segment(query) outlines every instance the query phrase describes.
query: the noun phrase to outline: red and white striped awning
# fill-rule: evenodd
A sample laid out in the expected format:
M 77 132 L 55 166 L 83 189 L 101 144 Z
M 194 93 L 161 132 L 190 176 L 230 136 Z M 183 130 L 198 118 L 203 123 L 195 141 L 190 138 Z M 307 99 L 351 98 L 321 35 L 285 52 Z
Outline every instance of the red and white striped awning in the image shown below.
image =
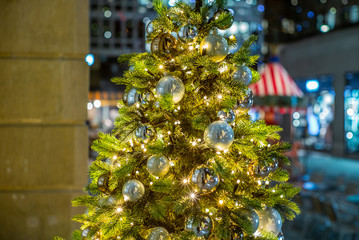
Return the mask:
M 298 97 L 302 97 L 303 93 L 281 64 L 278 62 L 269 62 L 264 68 L 261 72 L 260 80 L 256 83 L 249 86 L 255 96 L 263 97 L 264 96 L 279 96 Z

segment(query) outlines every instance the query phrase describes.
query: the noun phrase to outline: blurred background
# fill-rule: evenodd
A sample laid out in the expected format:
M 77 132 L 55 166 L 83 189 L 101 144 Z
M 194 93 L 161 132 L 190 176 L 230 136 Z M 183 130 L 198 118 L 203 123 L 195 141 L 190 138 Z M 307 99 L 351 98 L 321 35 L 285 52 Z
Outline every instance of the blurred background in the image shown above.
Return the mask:
M 2 207 L 0 218 L 0 239 L 48 239 L 52 236 L 59 235 L 69 238 L 73 229 L 78 226 L 70 222 L 71 216 L 83 210 L 71 208 L 70 200 L 81 192 L 87 181 L 87 167 L 97 156 L 89 148 L 99 132 L 110 132 L 118 112 L 117 102 L 122 98 L 124 87 L 115 85 L 109 80 L 113 77 L 121 76 L 128 66 L 117 64 L 117 57 L 124 53 L 150 51 L 150 45 L 145 43 L 146 25 L 156 17 L 151 0 L 63 0 L 28 2 L 24 0 L 2 0 L 0 11 L 0 34 L 3 38 L 0 42 L 0 129 L 2 137 L 0 147 L 0 202 Z M 251 47 L 252 53 L 260 56 L 257 69 L 261 74 L 261 81 L 250 87 L 255 95 L 254 106 L 249 112 L 253 120 L 263 119 L 269 124 L 279 125 L 283 128 L 282 139 L 294 145 L 288 156 L 292 162 L 291 171 L 293 184 L 302 188 L 302 192 L 296 200 L 304 213 L 294 221 L 285 223 L 283 231 L 286 239 L 355 239 L 359 234 L 359 15 L 359 0 L 228 0 L 228 8 L 234 15 L 235 21 L 230 29 L 219 32 L 225 35 L 235 35 L 238 41 L 238 47 L 229 50 L 234 53 L 251 34 L 258 35 L 258 41 Z M 172 0 L 163 0 L 170 7 L 176 3 Z M 194 5 L 194 0 L 183 0 Z

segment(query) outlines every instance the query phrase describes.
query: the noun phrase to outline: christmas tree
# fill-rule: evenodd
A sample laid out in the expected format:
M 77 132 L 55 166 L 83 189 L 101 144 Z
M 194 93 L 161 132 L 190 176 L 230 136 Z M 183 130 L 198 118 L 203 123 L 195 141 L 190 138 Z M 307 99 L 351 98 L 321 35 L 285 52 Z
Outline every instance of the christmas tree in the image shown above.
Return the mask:
M 236 45 L 236 38 L 232 36 L 221 36 L 217 31 L 227 29 L 233 24 L 234 14 L 226 8 L 226 0 L 216 0 L 212 5 L 197 0 L 195 7 L 179 2 L 169 10 L 160 0 L 152 2 L 159 16 L 146 26 L 147 40 L 151 45 L 151 53 L 127 54 L 119 57 L 119 63 L 129 62 L 130 69 L 121 77 L 112 79 L 116 84 L 127 85 L 112 134 L 99 134 L 99 138 L 91 147 L 99 153 L 89 170 L 91 181 L 85 190 L 89 193 L 73 200 L 74 206 L 86 206 L 88 211 L 73 218 L 82 224 L 81 230 L 74 231 L 74 239 L 148 239 L 152 240 L 187 239 L 216 239 L 220 240 L 259 239 L 284 239 L 281 232 L 282 219 L 293 219 L 300 209 L 290 200 L 300 191 L 287 182 L 289 175 L 281 166 L 288 165 L 289 161 L 283 154 L 289 149 L 289 145 L 280 141 L 279 126 L 268 126 L 262 121 L 252 121 L 248 114 L 253 102 L 253 96 L 247 85 L 259 81 L 259 75 L 253 68 L 258 57 L 250 55 L 250 45 L 256 40 L 255 36 L 250 37 L 235 54 L 229 54 L 229 48 Z

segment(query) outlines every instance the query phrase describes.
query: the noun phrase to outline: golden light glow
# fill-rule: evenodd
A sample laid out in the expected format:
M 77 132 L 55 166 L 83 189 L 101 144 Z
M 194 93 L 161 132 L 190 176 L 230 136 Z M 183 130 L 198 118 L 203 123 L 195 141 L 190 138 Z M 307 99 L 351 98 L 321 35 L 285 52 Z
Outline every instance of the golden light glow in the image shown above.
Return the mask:
M 219 204 L 221 205 L 225 202 L 223 200 L 219 200 Z
M 163 69 L 165 67 L 163 65 L 159 65 L 159 69 Z

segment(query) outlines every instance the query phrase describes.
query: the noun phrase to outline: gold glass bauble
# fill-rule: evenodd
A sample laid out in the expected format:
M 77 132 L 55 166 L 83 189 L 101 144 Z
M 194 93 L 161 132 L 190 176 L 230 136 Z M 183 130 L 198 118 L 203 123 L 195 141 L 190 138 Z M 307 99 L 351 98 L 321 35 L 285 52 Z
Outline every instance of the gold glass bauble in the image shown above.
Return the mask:
M 215 62 L 219 62 L 224 60 L 228 54 L 229 49 L 227 40 L 223 37 L 217 34 L 218 33 L 214 33 L 209 35 L 203 39 L 200 45 L 200 50 L 202 55 L 207 55 L 211 60 Z
M 156 55 L 159 57 L 170 58 L 173 53 L 175 50 L 177 45 L 177 41 L 175 37 L 168 33 L 162 33 L 154 38 L 151 44 L 151 51 Z

